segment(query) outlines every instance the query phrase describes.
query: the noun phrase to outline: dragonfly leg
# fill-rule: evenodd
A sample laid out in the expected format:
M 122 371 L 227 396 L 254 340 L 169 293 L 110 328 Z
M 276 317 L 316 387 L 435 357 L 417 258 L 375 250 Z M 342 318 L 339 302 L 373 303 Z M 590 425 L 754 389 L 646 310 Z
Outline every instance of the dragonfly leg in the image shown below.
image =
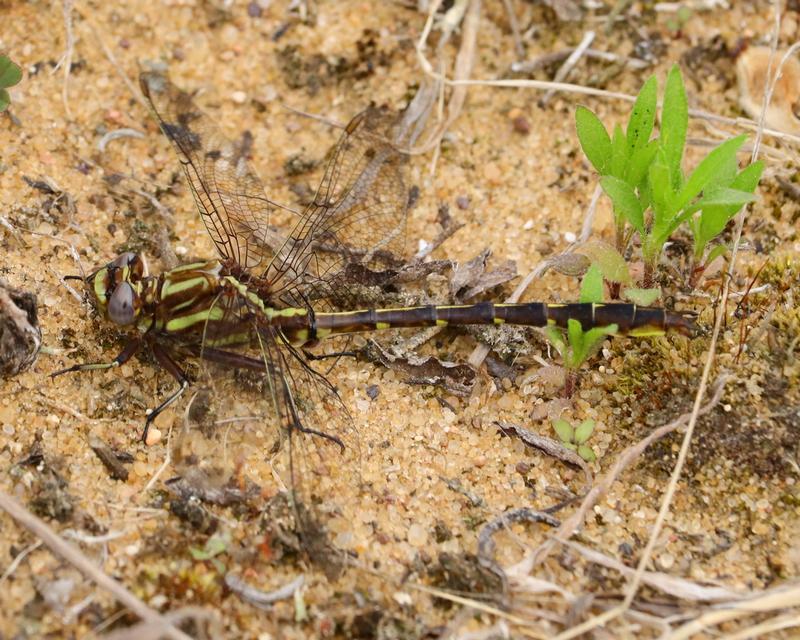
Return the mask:
M 248 369 L 264 373 L 271 373 L 275 370 L 272 364 L 266 365 L 263 360 L 246 356 L 241 354 L 213 348 L 204 348 L 196 353 L 198 357 L 233 368 Z M 291 407 L 292 419 L 291 428 L 298 431 L 323 438 L 339 446 L 343 452 L 345 448 L 344 443 L 337 437 L 322 431 L 303 426 L 302 421 L 294 408 L 293 400 L 287 404 Z M 292 394 L 286 384 L 283 393 Z
M 174 360 L 167 350 L 155 343 L 152 343 L 152 351 L 158 363 L 181 385 L 159 405 L 148 414 L 146 418 L 145 425 L 142 435 L 142 441 L 146 442 L 149 429 L 156 417 L 179 398 L 189 386 L 189 380 L 186 374 Z
M 311 361 L 320 361 L 333 358 L 350 357 L 357 358 L 359 354 L 355 351 L 343 351 L 321 354 L 315 354 L 303 348 L 302 352 L 307 359 Z
M 140 350 L 143 344 L 143 339 L 139 336 L 130 337 L 123 350 L 110 362 L 106 363 L 87 363 L 75 365 L 62 369 L 50 374 L 51 379 L 63 374 L 75 372 L 97 370 L 101 370 L 118 367 L 130 360 L 131 357 Z
M 246 356 L 238 353 L 212 348 L 205 347 L 195 352 L 196 356 L 209 361 L 218 363 L 228 367 L 242 369 L 248 369 L 264 373 L 269 371 L 263 360 Z
M 303 425 L 299 418 L 295 416 L 295 420 L 293 421 L 292 428 L 298 431 L 298 432 L 308 434 L 322 438 L 337 445 L 343 454 L 346 448 L 346 447 L 340 438 L 320 430 L 310 428 Z

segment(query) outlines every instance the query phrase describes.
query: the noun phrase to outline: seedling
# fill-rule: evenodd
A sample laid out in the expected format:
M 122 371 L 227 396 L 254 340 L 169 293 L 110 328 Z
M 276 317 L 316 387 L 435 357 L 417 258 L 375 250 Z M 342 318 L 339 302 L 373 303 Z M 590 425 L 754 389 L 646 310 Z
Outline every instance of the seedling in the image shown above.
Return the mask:
M 674 37 L 678 37 L 681 31 L 691 18 L 692 16 L 692 10 L 688 7 L 684 6 L 680 6 L 674 16 L 670 17 L 666 22 L 666 26 L 673 36 Z
M 559 418 L 552 421 L 553 427 L 561 442 L 566 448 L 576 451 L 579 456 L 588 462 L 593 462 L 596 458 L 594 451 L 586 443 L 593 431 L 595 426 L 594 420 L 590 419 L 583 420 L 576 428 L 564 419 Z
M 230 543 L 230 539 L 228 535 L 222 535 L 214 535 L 207 540 L 203 549 L 193 547 L 189 547 L 189 552 L 194 560 L 201 561 L 210 561 L 220 574 L 225 572 L 225 565 L 217 556 L 227 552 Z
M 7 88 L 15 85 L 20 82 L 22 75 L 21 68 L 4 55 L 0 55 L 0 113 L 6 110 L 10 103 L 10 97 Z
M 615 334 L 619 328 L 616 324 L 584 330 L 579 320 L 569 319 L 565 339 L 562 330 L 554 326 L 549 326 L 544 329 L 545 336 L 561 356 L 567 375 L 565 382 L 564 393 L 565 397 L 571 397 L 574 391 L 577 380 L 577 373 L 584 362 L 595 353 L 606 336 Z M 603 276 L 598 266 L 593 264 L 586 273 L 581 285 L 580 302 L 601 302 L 603 297 Z
M 585 107 L 579 107 L 576 114 L 578 136 L 586 156 L 601 176 L 601 186 L 613 203 L 617 251 L 624 256 L 634 232 L 640 235 L 644 268 L 643 286 L 651 289 L 655 280 L 655 273 L 664 245 L 681 224 L 687 223 L 693 235 L 694 247 L 692 273 L 701 273 L 710 258 L 717 257 L 719 249 L 706 256 L 706 248 L 743 206 L 755 199 L 753 193 L 765 165 L 756 161 L 739 172 L 736 155 L 747 138 L 743 135 L 727 140 L 710 152 L 689 176 L 684 176 L 681 168 L 688 126 L 688 105 L 683 81 L 678 67 L 674 66 L 669 73 L 664 93 L 659 136 L 651 140 L 657 107 L 657 83 L 653 76 L 643 86 L 633 107 L 625 133 L 618 124 L 611 137 L 596 115 Z

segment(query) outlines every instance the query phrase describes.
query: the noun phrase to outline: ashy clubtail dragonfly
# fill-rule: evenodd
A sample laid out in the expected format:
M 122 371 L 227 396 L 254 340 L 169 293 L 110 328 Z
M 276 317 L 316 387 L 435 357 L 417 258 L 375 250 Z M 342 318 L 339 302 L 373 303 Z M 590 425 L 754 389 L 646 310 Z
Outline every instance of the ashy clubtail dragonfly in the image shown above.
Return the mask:
M 178 383 L 178 388 L 146 417 L 144 437 L 157 415 L 179 398 L 190 382 L 178 360 L 186 354 L 232 367 L 256 370 L 265 375 L 275 416 L 292 444 L 292 436 L 310 434 L 306 441 L 357 447 L 352 422 L 334 387 L 308 360 L 301 348 L 334 335 L 394 328 L 480 324 L 566 327 L 570 319 L 578 320 L 584 328 L 616 324 L 620 334 L 655 335 L 670 330 L 691 333 L 692 319 L 666 310 L 619 303 L 607 304 L 489 303 L 401 308 L 353 308 L 355 298 L 348 289 L 348 267 L 355 264 L 375 268 L 402 253 L 408 198 L 402 169 L 406 159 L 398 146 L 408 126 L 383 109 L 369 108 L 350 121 L 332 152 L 316 196 L 284 237 L 272 225 L 282 211 L 264 195 L 263 185 L 247 162 L 241 146 L 230 142 L 190 98 L 158 73 L 143 73 L 139 83 L 163 131 L 179 157 L 202 218 L 219 254 L 216 259 L 185 265 L 151 276 L 142 255 L 126 253 L 84 278 L 95 306 L 106 319 L 131 332 L 126 346 L 110 363 L 73 365 L 57 374 L 121 366 L 141 349 L 149 349 L 157 361 Z

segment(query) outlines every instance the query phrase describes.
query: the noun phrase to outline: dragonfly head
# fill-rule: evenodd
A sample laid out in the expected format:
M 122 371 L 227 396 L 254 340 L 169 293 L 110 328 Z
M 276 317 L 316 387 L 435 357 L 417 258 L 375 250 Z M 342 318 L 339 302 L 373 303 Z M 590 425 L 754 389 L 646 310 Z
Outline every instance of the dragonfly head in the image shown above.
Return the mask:
M 137 319 L 142 307 L 142 297 L 143 281 L 148 275 L 147 264 L 142 254 L 126 252 L 90 275 L 86 279 L 95 307 L 109 320 L 119 325 L 125 326 L 133 324 Z

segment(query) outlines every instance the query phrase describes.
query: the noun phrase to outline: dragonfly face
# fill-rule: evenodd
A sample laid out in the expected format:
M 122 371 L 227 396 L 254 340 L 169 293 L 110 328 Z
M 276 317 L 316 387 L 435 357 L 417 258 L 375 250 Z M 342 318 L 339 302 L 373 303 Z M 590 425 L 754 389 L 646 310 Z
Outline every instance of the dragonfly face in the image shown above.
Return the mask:
M 141 254 L 127 252 L 119 256 L 114 260 L 87 277 L 86 281 L 92 295 L 92 302 L 105 318 L 121 326 L 127 326 L 135 323 L 142 309 L 142 298 L 143 282 L 148 276 L 147 263 Z

